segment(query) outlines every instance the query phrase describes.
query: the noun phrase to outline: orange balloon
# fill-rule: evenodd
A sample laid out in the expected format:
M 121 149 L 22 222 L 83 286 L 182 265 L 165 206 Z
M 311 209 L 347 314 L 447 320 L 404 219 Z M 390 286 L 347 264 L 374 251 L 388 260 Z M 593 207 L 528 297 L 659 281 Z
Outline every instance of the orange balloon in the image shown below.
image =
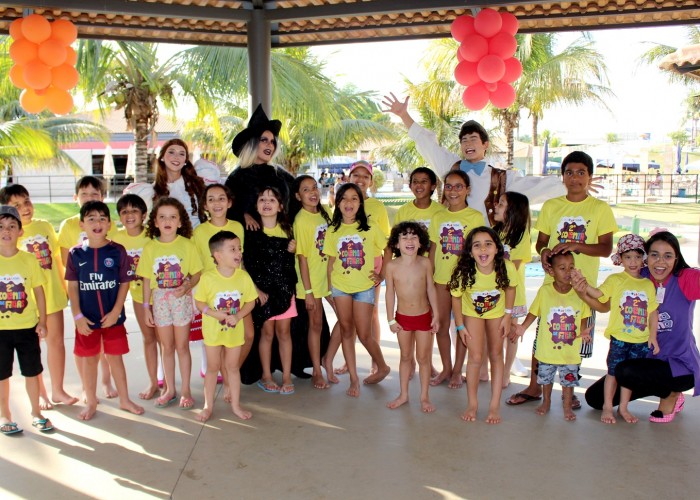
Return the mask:
M 16 87 L 23 89 L 27 88 L 28 86 L 23 77 L 23 73 L 24 67 L 20 65 L 13 65 L 9 72 L 9 78 L 12 84 Z
M 20 97 L 20 105 L 29 113 L 33 114 L 37 114 L 44 110 L 46 106 L 45 96 L 40 96 L 35 93 L 33 89 L 26 89 L 21 92 Z
M 25 17 L 21 25 L 21 31 L 25 38 L 35 43 L 40 43 L 48 39 L 51 35 L 51 26 L 48 20 L 42 16 L 37 14 L 32 14 Z
M 16 41 L 24 38 L 21 29 L 21 25 L 24 18 L 17 18 L 10 24 L 9 29 L 9 33 L 12 38 Z
M 59 39 L 50 38 L 40 44 L 37 52 L 39 60 L 48 66 L 53 67 L 61 65 L 65 62 L 67 55 L 66 47 Z
M 73 98 L 67 91 L 58 89 L 52 86 L 48 88 L 45 94 L 46 103 L 50 111 L 56 114 L 67 114 L 73 109 Z
M 65 63 L 70 65 L 74 67 L 77 62 L 77 53 L 72 47 L 68 46 L 66 48 L 66 58 Z
M 64 19 L 58 19 L 51 23 L 52 38 L 60 40 L 66 46 L 71 44 L 77 39 L 77 27 L 71 22 Z
M 52 81 L 52 77 L 51 68 L 37 60 L 32 60 L 24 66 L 23 75 L 25 81 L 30 88 L 35 89 L 42 89 L 49 86 Z
M 20 39 L 12 43 L 9 50 L 10 58 L 17 64 L 25 64 L 37 58 L 38 50 L 38 45 L 26 39 Z
M 51 69 L 51 76 L 52 74 L 51 82 L 56 88 L 67 91 L 76 86 L 79 80 L 79 75 L 77 70 L 72 66 L 66 63 Z

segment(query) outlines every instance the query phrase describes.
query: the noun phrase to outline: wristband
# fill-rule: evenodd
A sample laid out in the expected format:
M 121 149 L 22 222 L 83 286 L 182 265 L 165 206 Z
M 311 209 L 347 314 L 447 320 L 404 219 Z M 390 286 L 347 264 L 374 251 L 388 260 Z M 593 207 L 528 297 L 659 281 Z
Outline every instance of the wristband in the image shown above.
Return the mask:
M 466 328 L 465 327 L 464 325 L 459 325 L 457 326 L 456 326 L 455 330 L 458 332 Z
M 539 255 L 541 256 L 543 251 L 548 250 L 548 247 L 545 247 L 541 249 Z
M 313 292 L 313 290 L 311 289 L 307 289 L 309 290 L 305 290 L 305 294 L 312 294 Z
M 397 322 L 395 319 L 391 319 L 393 320 L 388 321 L 388 324 L 390 327 L 398 323 Z
M 513 310 L 514 309 L 509 308 L 505 308 L 504 312 L 506 313 L 504 314 L 512 314 Z
M 150 304 L 148 303 L 143 303 L 143 307 L 146 309 L 150 309 Z
M 202 309 L 202 314 L 203 316 L 207 314 L 206 313 L 210 310 L 209 306 L 205 306 L 203 310 Z
M 74 320 L 76 321 L 85 317 L 84 316 L 82 313 L 79 313 L 74 316 Z

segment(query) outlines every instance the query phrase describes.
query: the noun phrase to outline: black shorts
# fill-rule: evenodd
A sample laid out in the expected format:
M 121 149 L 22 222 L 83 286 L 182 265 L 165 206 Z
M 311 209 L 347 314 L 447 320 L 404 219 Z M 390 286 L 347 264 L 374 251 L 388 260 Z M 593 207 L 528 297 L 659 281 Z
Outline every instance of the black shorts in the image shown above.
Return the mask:
M 31 328 L 16 330 L 0 330 L 0 380 L 4 380 L 11 377 L 13 371 L 14 353 L 16 350 L 21 374 L 25 377 L 33 377 L 42 373 L 43 369 L 41 361 L 41 352 L 38 333 L 37 335 L 35 326 Z

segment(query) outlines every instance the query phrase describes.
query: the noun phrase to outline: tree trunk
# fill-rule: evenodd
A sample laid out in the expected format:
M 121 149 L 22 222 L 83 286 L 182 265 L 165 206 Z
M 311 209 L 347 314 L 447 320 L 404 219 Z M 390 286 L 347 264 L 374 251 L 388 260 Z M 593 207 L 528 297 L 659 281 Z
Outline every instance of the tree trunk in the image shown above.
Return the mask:
M 533 113 L 532 118 L 532 142 L 533 146 L 538 146 L 538 117 L 537 115 Z
M 506 163 L 509 169 L 514 165 L 514 134 L 515 130 L 518 126 L 519 118 L 519 110 L 514 112 L 507 110 L 503 110 L 501 113 L 501 120 L 504 128 L 504 132 L 506 139 L 507 150 Z
M 135 182 L 148 182 L 149 167 L 148 158 L 148 142 L 149 130 L 147 119 L 144 117 L 135 119 L 134 134 L 134 138 L 136 155 L 135 162 Z

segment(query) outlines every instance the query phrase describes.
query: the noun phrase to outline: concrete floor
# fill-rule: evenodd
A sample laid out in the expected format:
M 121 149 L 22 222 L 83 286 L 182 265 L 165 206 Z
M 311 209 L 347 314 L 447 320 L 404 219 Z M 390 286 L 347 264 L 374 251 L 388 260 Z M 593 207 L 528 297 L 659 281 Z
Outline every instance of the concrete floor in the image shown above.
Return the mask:
M 81 405 L 46 412 L 58 430 L 43 435 L 32 428 L 23 382 L 16 369 L 11 383 L 13 416 L 25 432 L 12 437 L 0 436 L 0 498 L 241 498 L 427 498 L 438 499 L 613 498 L 692 497 L 699 486 L 697 456 L 700 445 L 700 402 L 688 397 L 685 411 L 669 425 L 651 424 L 645 418 L 657 405 L 651 400 L 633 402 L 630 409 L 642 418 L 637 425 L 599 423 L 599 413 L 584 406 L 575 423 L 564 422 L 559 404 L 546 417 L 535 416 L 533 403 L 502 409 L 503 423 L 493 426 L 483 422 L 490 392 L 488 384 L 480 384 L 480 421 L 466 424 L 459 417 L 466 405 L 466 389 L 451 390 L 445 385 L 430 390 L 438 411 L 431 415 L 421 413 L 418 404 L 419 387 L 417 377 L 411 384 L 412 403 L 391 412 L 384 404 L 398 394 L 398 346 L 388 329 L 383 332 L 382 348 L 393 372 L 380 386 L 363 387 L 359 400 L 345 396 L 347 379 L 325 391 L 313 390 L 309 381 L 297 380 L 295 395 L 288 397 L 264 393 L 255 386 L 243 386 L 242 403 L 255 414 L 250 421 L 240 421 L 230 411 L 219 391 L 214 417 L 204 426 L 194 420 L 195 411 L 181 411 L 175 406 L 160 411 L 146 401 L 146 414 L 137 417 L 119 410 L 117 401 L 102 398 L 96 418 L 86 423 L 76 419 Z M 146 376 L 136 321 L 127 321 L 132 352 L 125 356 L 132 398 L 136 398 Z M 581 395 L 585 387 L 603 374 L 608 341 L 598 334 L 593 358 L 583 362 Z M 67 365 L 67 389 L 76 395 L 81 387 L 70 354 Z M 202 382 L 195 368 L 192 379 L 198 407 L 203 403 Z M 534 334 L 528 331 L 518 356 L 526 362 Z M 368 374 L 369 358 L 358 345 L 360 376 Z M 522 389 L 526 379 L 515 377 L 503 397 Z M 527 279 L 530 301 L 541 279 Z M 199 367 L 200 348 L 193 349 L 193 366 Z M 72 351 L 73 335 L 67 333 L 66 346 Z M 606 318 L 602 317 L 598 331 L 602 332 Z M 73 328 L 68 314 L 66 332 Z M 555 384 L 555 402 L 561 392 Z

